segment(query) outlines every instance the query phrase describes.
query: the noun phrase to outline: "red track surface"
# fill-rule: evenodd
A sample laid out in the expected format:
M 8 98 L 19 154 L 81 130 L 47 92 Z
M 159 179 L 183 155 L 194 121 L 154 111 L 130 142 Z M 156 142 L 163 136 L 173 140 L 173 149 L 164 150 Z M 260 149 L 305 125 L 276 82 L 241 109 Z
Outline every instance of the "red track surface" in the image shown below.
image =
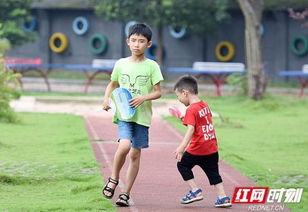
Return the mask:
M 179 202 L 182 196 L 187 193 L 188 187 L 181 177 L 177 170 L 176 163 L 173 153 L 182 137 L 177 131 L 165 122 L 158 118 L 154 118 L 150 130 L 150 147 L 142 152 L 141 161 L 141 165 L 137 179 L 131 192 L 132 206 L 128 208 L 117 208 L 121 211 L 152 212 L 151 211 L 173 212 L 190 211 L 220 211 L 225 210 L 214 208 L 213 204 L 216 199 L 216 192 L 213 186 L 210 186 L 206 177 L 202 170 L 198 167 L 194 167 L 194 172 L 196 181 L 203 191 L 204 200 L 186 205 L 179 204 Z M 115 141 L 117 137 L 117 128 L 112 122 L 110 117 L 94 115 L 87 115 L 85 119 L 87 130 L 92 141 L 91 143 L 97 160 L 101 166 L 101 170 L 106 180 L 110 176 L 114 152 L 116 151 L 117 145 Z M 226 193 L 231 197 L 235 187 L 242 186 L 253 186 L 253 183 L 230 166 L 220 160 L 220 173 L 222 176 Z M 117 197 L 125 180 L 125 175 L 127 164 L 125 164 L 124 169 L 122 169 L 119 188 L 117 188 L 114 199 Z M 233 205 L 232 208 L 224 209 L 228 211 L 248 211 L 248 205 Z M 283 211 L 288 211 L 286 207 Z

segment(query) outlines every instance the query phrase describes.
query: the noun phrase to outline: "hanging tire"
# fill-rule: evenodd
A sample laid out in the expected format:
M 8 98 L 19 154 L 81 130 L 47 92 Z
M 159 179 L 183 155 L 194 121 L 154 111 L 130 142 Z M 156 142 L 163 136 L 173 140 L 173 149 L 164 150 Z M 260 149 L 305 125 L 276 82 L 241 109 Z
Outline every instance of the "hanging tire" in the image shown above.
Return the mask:
M 127 38 L 128 36 L 130 27 L 138 23 L 137 21 L 130 21 L 126 23 L 125 28 L 125 34 Z
M 23 31 L 28 32 L 33 32 L 37 30 L 37 26 L 38 24 L 36 19 L 34 18 L 33 18 L 29 21 L 25 21 L 22 25 L 22 27 Z
M 52 51 L 57 53 L 61 53 L 65 51 L 67 49 L 68 45 L 68 40 L 65 34 L 57 32 L 52 35 L 49 40 L 49 46 Z M 56 44 L 59 43 L 59 45 Z
M 82 35 L 86 33 L 88 31 L 89 27 L 89 23 L 87 19 L 84 17 L 80 16 L 75 18 L 72 24 L 73 31 L 78 35 Z
M 235 50 L 234 45 L 230 42 L 226 41 L 222 41 L 218 43 L 215 49 L 216 56 L 219 61 L 227 62 L 228 61 L 232 60 L 235 54 Z M 222 54 L 222 49 L 225 48 L 227 49 L 227 54 L 225 55 Z
M 306 36 L 302 35 L 296 35 L 292 40 L 290 44 L 291 50 L 295 55 L 299 56 L 303 56 L 307 54 L 308 52 L 308 38 Z M 299 42 L 303 43 L 303 45 L 301 49 L 298 48 L 297 45 Z
M 106 52 L 108 48 L 108 42 L 107 38 L 103 35 L 99 34 L 95 34 L 90 38 L 89 43 L 89 47 L 91 52 L 98 55 Z M 99 44 L 97 47 L 96 43 L 100 43 Z
M 145 53 L 145 56 L 150 59 L 153 60 L 155 60 L 156 62 L 157 56 L 157 45 L 154 41 L 151 46 L 148 48 L 147 49 Z M 164 58 L 166 51 L 165 53 L 165 49 L 163 47 L 162 54 L 164 55 L 162 55 Z
M 145 53 L 146 57 L 152 60 L 156 60 L 156 55 L 157 45 L 156 43 L 152 43 L 152 45 L 148 48 L 147 49 Z
M 185 36 L 187 32 L 186 33 L 186 28 L 182 27 L 179 31 L 177 28 L 171 27 L 167 27 L 169 28 L 169 32 L 172 37 L 177 39 L 181 39 L 181 38 L 185 37 Z

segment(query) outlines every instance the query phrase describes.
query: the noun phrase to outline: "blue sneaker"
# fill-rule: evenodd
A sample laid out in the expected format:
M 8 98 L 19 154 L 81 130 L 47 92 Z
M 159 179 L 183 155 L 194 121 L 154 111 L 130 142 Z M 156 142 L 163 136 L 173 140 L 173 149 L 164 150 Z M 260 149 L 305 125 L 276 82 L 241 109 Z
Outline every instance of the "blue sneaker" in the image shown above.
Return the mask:
M 202 190 L 201 189 L 197 189 L 197 190 L 193 192 L 192 191 L 188 191 L 190 192 L 182 198 L 181 203 L 182 204 L 188 204 L 193 202 L 202 200 L 203 198 L 202 194 Z
M 221 198 L 217 198 L 216 202 L 215 203 L 215 207 L 220 208 L 227 208 L 232 206 L 230 198 L 226 196 L 226 197 Z

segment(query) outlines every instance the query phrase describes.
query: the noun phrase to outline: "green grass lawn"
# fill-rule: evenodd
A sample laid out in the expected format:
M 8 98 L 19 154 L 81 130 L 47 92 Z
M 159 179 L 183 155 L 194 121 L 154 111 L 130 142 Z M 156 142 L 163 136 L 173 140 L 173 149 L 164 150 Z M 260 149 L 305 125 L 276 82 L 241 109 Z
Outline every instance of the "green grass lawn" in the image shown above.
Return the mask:
M 19 115 L 22 121 L 20 124 L 8 124 L 0 123 L 0 190 L 1 194 L 0 203 L 0 211 L 111 211 L 115 211 L 111 202 L 101 197 L 102 178 L 88 139 L 84 126 L 82 118 L 77 116 L 62 114 L 42 114 L 20 113 Z
M 214 118 L 219 145 L 221 159 L 227 162 L 247 176 L 260 186 L 266 186 L 272 188 L 304 188 L 302 199 L 300 204 L 292 203 L 286 205 L 294 211 L 304 212 L 308 211 L 308 139 L 308 100 L 304 100 L 296 98 L 278 97 L 271 97 L 259 102 L 254 102 L 241 97 L 225 97 L 217 98 L 212 97 L 208 98 L 204 98 L 209 104 L 213 111 L 220 114 L 222 118 Z M 171 117 L 165 118 L 176 126 L 182 133 L 186 129 L 175 119 Z

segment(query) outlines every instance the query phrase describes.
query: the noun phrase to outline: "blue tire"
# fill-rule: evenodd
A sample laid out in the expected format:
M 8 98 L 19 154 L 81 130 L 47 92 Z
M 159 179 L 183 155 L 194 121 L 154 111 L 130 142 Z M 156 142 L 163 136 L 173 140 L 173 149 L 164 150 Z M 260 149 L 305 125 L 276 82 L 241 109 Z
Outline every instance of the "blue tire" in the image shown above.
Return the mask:
M 172 27 L 167 27 L 169 28 L 169 32 L 172 37 L 177 39 L 181 39 L 181 38 L 185 37 L 186 33 L 187 33 L 186 28 L 183 27 L 178 30 L 176 28 Z
M 151 47 L 147 48 L 146 52 L 145 53 L 146 57 L 153 60 L 156 60 L 156 55 L 155 55 L 157 47 L 157 44 L 156 43 L 152 43 Z
M 87 19 L 84 17 L 80 16 L 75 18 L 72 24 L 73 31 L 78 35 L 82 35 L 86 33 L 88 31 L 89 27 L 89 23 Z
M 33 18 L 29 21 L 27 21 L 22 24 L 22 29 L 26 32 L 32 32 L 37 30 L 37 26 L 38 24 L 36 19 L 34 18 Z
M 154 41 L 151 46 L 152 47 L 147 48 L 146 53 L 145 51 L 145 56 L 150 59 L 152 60 L 156 60 L 157 58 L 156 54 L 157 50 L 157 45 Z M 163 57 L 164 57 L 166 52 L 165 51 L 164 47 L 162 51 Z
M 127 38 L 128 36 L 130 27 L 138 23 L 137 21 L 130 21 L 126 23 L 125 28 L 125 34 Z

